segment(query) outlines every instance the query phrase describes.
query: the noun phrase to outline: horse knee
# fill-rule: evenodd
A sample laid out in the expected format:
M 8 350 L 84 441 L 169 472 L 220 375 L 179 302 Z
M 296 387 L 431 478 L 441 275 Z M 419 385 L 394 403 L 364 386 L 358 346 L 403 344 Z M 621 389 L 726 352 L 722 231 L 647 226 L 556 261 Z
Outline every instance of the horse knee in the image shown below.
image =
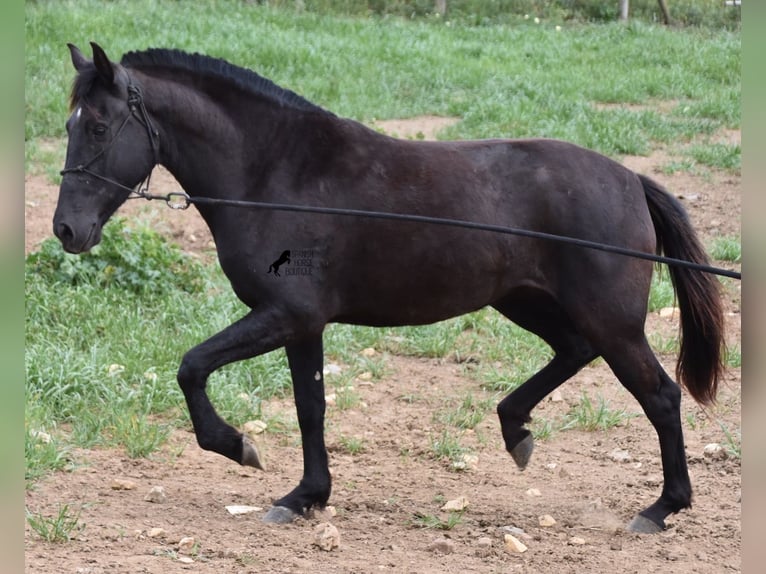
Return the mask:
M 193 352 L 189 351 L 183 357 L 177 373 L 177 381 L 181 389 L 185 391 L 200 387 L 204 387 L 204 382 L 206 379 L 206 375 L 203 371 L 201 365 L 196 364 L 195 356 Z

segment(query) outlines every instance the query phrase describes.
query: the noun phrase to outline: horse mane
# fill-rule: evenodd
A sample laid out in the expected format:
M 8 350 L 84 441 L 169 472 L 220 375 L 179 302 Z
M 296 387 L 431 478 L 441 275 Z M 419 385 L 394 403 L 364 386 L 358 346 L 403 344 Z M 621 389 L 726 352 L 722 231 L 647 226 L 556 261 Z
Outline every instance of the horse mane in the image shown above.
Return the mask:
M 120 64 L 127 68 L 145 69 L 154 68 L 163 68 L 173 70 L 180 70 L 231 83 L 244 91 L 267 99 L 277 104 L 299 110 L 329 112 L 290 90 L 281 87 L 251 70 L 234 65 L 225 60 L 197 53 L 188 53 L 180 50 L 151 48 L 144 51 L 132 51 L 123 55 Z M 94 67 L 89 66 L 78 74 L 72 89 L 69 105 L 73 108 L 79 100 L 83 99 L 99 76 Z

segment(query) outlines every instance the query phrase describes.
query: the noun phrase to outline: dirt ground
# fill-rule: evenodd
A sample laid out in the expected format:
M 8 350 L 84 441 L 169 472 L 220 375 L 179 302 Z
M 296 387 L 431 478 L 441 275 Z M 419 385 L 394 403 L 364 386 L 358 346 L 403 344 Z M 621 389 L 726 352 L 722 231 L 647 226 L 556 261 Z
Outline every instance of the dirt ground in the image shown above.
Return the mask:
M 53 516 L 62 503 L 81 510 L 83 529 L 69 543 L 47 543 L 26 525 L 25 546 L 26 572 L 43 574 L 279 572 L 360 573 L 387 572 L 438 573 L 460 572 L 513 573 L 658 572 L 716 574 L 741 571 L 741 467 L 739 458 L 705 456 L 706 444 L 727 442 L 721 424 L 739 436 L 741 369 L 728 370 L 716 406 L 704 412 L 685 394 L 682 415 L 691 477 L 695 490 L 694 507 L 668 519 L 668 530 L 658 535 L 627 534 L 622 526 L 660 494 L 662 476 L 656 435 L 643 415 L 607 432 L 561 431 L 538 443 L 528 468 L 521 473 L 504 450 L 497 418 L 492 412 L 461 440 L 479 456 L 475 466 L 459 472 L 432 456 L 430 444 L 442 428 L 433 413 L 459 404 L 469 391 L 477 398 L 488 396 L 453 357 L 437 360 L 384 355 L 389 374 L 380 382 L 358 381 L 359 406 L 345 410 L 329 405 L 326 430 L 334 488 L 330 503 L 337 510 L 282 526 L 266 525 L 260 520 L 272 501 L 290 491 L 300 478 L 302 463 L 298 436 L 265 432 L 259 438 L 268 472 L 245 468 L 198 448 L 190 431 L 177 431 L 160 454 L 135 461 L 119 450 L 75 451 L 76 469 L 46 477 L 27 491 L 25 503 L 29 511 Z M 740 233 L 740 177 L 722 173 L 666 175 L 659 170 L 668 157 L 661 151 L 649 157 L 625 158 L 627 166 L 656 178 L 682 199 L 703 239 Z M 559 400 L 545 399 L 533 414 L 548 419 L 563 416 L 585 390 L 591 397 L 604 396 L 612 407 L 638 413 L 638 406 L 601 362 L 595 362 L 562 387 Z M 130 202 L 120 213 L 148 218 L 187 250 L 212 259 L 210 235 L 194 211 L 170 211 L 163 204 Z M 26 178 L 26 252 L 49 236 L 57 189 L 43 175 Z M 727 281 L 724 287 L 728 344 L 741 346 L 739 282 Z M 469 501 L 458 524 L 449 530 L 422 527 L 415 518 L 426 514 L 447 520 L 442 504 L 462 496 Z M 380 127 L 404 137 L 421 132 L 427 137 L 444 124 L 427 118 Z M 340 532 L 340 546 L 327 553 L 312 544 L 314 528 L 329 520 Z M 647 322 L 648 332 L 672 335 L 678 330 L 677 317 L 652 313 Z M 270 401 L 268 411 L 293 421 L 295 417 L 291 401 Z M 152 179 L 155 192 L 177 188 L 172 176 L 159 169 Z M 504 534 L 513 533 L 528 549 L 521 554 L 504 549 Z M 228 505 L 249 505 L 262 509 L 236 517 L 226 511 Z M 154 486 L 162 486 L 167 497 L 160 503 L 145 500 Z M 365 449 L 352 455 L 347 446 L 349 437 L 361 441 Z M 660 357 L 667 371 L 674 372 L 675 356 Z M 628 460 L 614 461 L 615 448 L 627 451 Z M 541 527 L 540 516 L 551 515 L 556 524 Z M 116 480 L 129 482 L 130 489 L 113 489 Z M 739 141 L 738 132 L 721 135 Z

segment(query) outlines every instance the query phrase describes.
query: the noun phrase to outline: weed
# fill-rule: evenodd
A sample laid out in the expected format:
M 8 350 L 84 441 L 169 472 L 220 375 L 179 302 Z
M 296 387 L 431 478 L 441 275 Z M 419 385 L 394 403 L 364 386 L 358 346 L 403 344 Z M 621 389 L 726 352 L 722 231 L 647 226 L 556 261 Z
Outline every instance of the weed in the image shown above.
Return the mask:
M 458 524 L 462 523 L 463 511 L 454 511 L 449 513 L 445 519 L 435 515 L 416 512 L 411 521 L 411 525 L 415 527 L 442 530 L 453 530 Z
M 536 419 L 531 423 L 530 428 L 532 435 L 535 440 L 546 440 L 552 437 L 555 431 L 555 428 L 553 422 L 547 419 Z
M 56 515 L 52 517 L 46 517 L 39 513 L 32 513 L 26 509 L 26 519 L 31 528 L 44 540 L 50 542 L 59 543 L 68 542 L 85 528 L 84 524 L 80 522 L 81 510 L 74 511 L 68 504 L 60 505 Z
M 710 253 L 714 259 L 722 261 L 728 261 L 738 263 L 741 261 L 741 242 L 739 237 L 726 236 L 714 238 Z
M 445 459 L 451 462 L 456 462 L 461 460 L 463 456 L 467 451 L 461 444 L 458 436 L 448 429 L 444 429 L 438 437 L 432 437 L 431 442 L 431 449 L 435 458 L 440 459 Z
M 741 354 L 741 348 L 737 345 L 733 345 L 728 347 L 727 345 L 724 358 L 725 364 L 729 367 L 736 368 L 740 368 L 742 359 Z
M 469 393 L 455 410 L 446 411 L 437 417 L 444 423 L 462 429 L 474 429 L 485 417 L 488 410 L 492 407 L 493 399 L 476 400 L 473 395 Z
M 729 456 L 737 459 L 741 459 L 741 431 L 736 431 L 737 436 L 735 438 L 734 434 L 730 431 L 726 425 L 719 421 L 719 425 L 726 438 L 724 447 Z
M 155 424 L 148 421 L 146 417 L 135 413 L 130 413 L 117 419 L 112 430 L 114 440 L 119 444 L 123 445 L 129 457 L 134 458 L 143 458 L 159 449 L 166 441 L 170 433 L 170 427 L 165 424 Z
M 668 269 L 666 265 L 659 265 L 652 277 L 648 305 L 648 311 L 655 311 L 665 307 L 669 307 L 675 305 L 675 293 Z
M 352 455 L 356 455 L 361 453 L 365 451 L 366 449 L 363 438 L 354 437 L 340 436 L 338 441 L 343 449 L 347 452 Z
M 565 416 L 565 421 L 561 428 L 563 430 L 567 430 L 576 428 L 588 431 L 603 430 L 622 425 L 628 420 L 638 415 L 628 413 L 623 409 L 615 410 L 611 409 L 603 397 L 599 396 L 598 404 L 594 405 L 587 393 L 583 392 L 577 405 L 573 406 Z

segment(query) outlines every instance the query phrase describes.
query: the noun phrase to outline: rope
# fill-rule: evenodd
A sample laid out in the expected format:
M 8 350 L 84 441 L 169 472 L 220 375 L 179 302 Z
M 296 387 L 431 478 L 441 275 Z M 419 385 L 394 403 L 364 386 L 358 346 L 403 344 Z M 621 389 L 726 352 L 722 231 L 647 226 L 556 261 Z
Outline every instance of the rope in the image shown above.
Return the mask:
M 183 192 L 172 192 L 165 195 L 152 195 L 140 190 L 132 197 L 150 200 L 158 199 L 165 201 L 172 209 L 187 209 L 190 204 L 201 205 L 214 205 L 253 209 L 346 216 L 385 220 L 414 222 L 435 225 L 449 226 L 547 240 L 651 261 L 732 278 L 741 280 L 741 273 L 726 269 L 605 244 L 577 238 L 536 231 L 469 221 L 418 215 L 351 209 L 226 199 L 219 199 L 203 197 L 192 197 Z

